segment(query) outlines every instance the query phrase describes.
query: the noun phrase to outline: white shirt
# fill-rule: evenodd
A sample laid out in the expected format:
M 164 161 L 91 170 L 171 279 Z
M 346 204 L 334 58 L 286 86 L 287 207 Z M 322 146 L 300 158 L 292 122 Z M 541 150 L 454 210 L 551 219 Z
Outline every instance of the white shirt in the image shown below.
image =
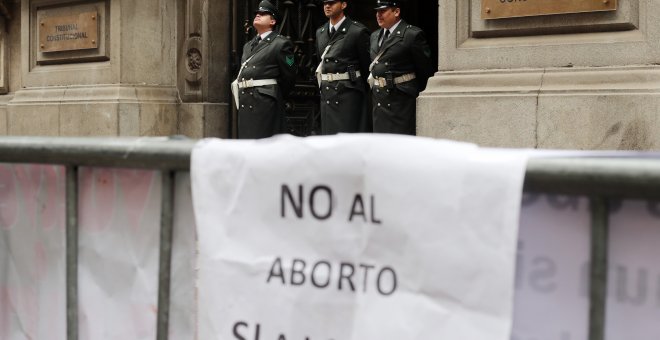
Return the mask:
M 329 23 L 329 28 L 331 33 L 334 26 L 335 32 L 338 31 L 341 26 L 346 19 L 348 17 L 344 16 L 343 17 L 337 24 L 333 25 Z
M 394 24 L 391 28 L 387 29 L 384 29 L 382 36 L 379 42 L 379 46 L 381 46 L 383 44 L 385 35 L 385 31 L 389 31 L 390 32 L 388 38 L 391 37 L 394 32 L 401 22 L 401 20 L 398 21 L 398 22 Z
M 269 31 L 267 32 L 266 32 L 260 35 L 261 39 L 262 40 L 263 40 L 274 31 Z
M 401 22 L 401 20 L 400 20 L 392 26 L 389 30 L 390 31 L 390 35 L 392 35 Z

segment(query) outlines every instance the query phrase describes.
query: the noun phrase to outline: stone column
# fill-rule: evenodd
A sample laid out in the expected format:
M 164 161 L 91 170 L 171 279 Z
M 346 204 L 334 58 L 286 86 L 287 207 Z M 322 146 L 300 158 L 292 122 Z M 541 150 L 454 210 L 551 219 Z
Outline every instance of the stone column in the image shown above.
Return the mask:
M 0 50 L 6 54 L 6 58 L 2 58 L 2 63 L 0 63 L 0 73 L 5 77 L 2 83 L 0 91 L 0 136 L 8 135 L 9 129 L 8 123 L 7 104 L 13 97 L 13 92 L 21 88 L 21 80 L 20 60 L 21 53 L 20 49 L 21 11 L 21 0 L 6 0 L 1 2 L 7 7 L 8 15 L 2 14 L 0 28 L 2 38 L 0 41 Z
M 179 36 L 181 43 L 179 57 L 179 79 L 178 84 L 182 100 L 180 112 L 180 130 L 182 134 L 193 137 L 225 137 L 230 135 L 229 119 L 231 99 L 229 86 L 231 37 L 233 17 L 229 0 L 206 1 L 202 0 L 186 0 L 180 2 L 184 16 L 180 30 L 183 34 Z
M 13 135 L 83 136 L 141 136 L 177 134 L 177 107 L 179 102 L 176 84 L 176 0 L 133 1 L 129 0 L 105 0 L 82 2 L 55 0 L 21 0 L 21 43 L 20 48 L 21 86 L 7 106 L 8 134 Z M 49 20 L 60 22 L 96 22 L 98 31 L 93 48 L 43 52 L 45 35 L 39 28 L 50 26 Z M 65 18 L 83 14 L 96 17 L 78 21 Z
M 605 5 L 617 2 L 615 11 L 530 16 L 520 18 L 484 19 L 491 9 L 482 7 L 482 0 L 440 0 L 439 31 L 439 71 L 429 82 L 427 89 L 418 100 L 418 135 L 475 142 L 487 146 L 586 149 L 656 149 L 660 147 L 660 66 L 660 7 L 652 0 L 621 0 L 595 1 Z M 553 3 L 548 0 L 528 0 L 524 2 L 506 2 L 505 7 L 533 2 Z

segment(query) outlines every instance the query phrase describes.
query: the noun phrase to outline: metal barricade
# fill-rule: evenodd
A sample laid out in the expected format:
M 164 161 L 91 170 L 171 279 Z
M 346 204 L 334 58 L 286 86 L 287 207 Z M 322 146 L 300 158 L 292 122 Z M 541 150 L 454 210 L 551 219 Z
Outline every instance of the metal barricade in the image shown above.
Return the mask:
M 0 137 L 0 163 L 36 163 L 61 165 L 66 166 L 66 231 L 67 339 L 78 340 L 78 167 L 85 166 L 152 169 L 162 171 L 162 191 L 160 232 L 157 340 L 168 339 L 174 200 L 174 180 L 176 173 L 189 171 L 191 154 L 195 141 L 182 138 L 56 138 L 34 137 Z M 589 335 L 589 340 L 603 340 L 605 336 L 605 320 L 607 281 L 609 218 L 608 201 L 615 198 L 656 199 L 660 198 L 660 161 L 649 158 L 622 158 L 591 157 L 587 158 L 539 158 L 529 160 L 524 185 L 525 192 L 579 195 L 589 196 L 591 204 L 591 241 Z
M 174 179 L 177 171 L 188 171 L 191 152 L 195 142 L 187 139 L 147 138 L 130 139 L 118 138 L 108 139 L 92 138 L 64 138 L 8 137 L 0 139 L 0 163 L 33 163 L 66 165 L 66 232 L 67 340 L 78 340 L 78 167 L 84 166 L 154 169 L 162 171 L 162 186 L 158 297 L 157 332 L 157 340 L 168 339 L 173 222 L 174 190 Z

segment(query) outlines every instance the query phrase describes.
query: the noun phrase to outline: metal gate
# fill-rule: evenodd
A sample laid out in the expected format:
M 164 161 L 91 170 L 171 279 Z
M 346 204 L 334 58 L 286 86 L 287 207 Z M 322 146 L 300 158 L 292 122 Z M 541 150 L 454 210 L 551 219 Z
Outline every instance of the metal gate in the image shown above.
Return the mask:
M 308 136 L 317 134 L 320 130 L 319 115 L 319 95 L 314 73 L 317 56 L 315 45 L 315 31 L 326 20 L 322 15 L 321 1 L 315 0 L 270 0 L 276 5 L 280 13 L 277 30 L 292 41 L 294 45 L 295 60 L 298 66 L 298 73 L 296 84 L 289 97 L 286 106 L 286 117 L 288 132 L 297 136 Z M 233 47 L 232 60 L 232 80 L 236 77 L 239 69 L 243 45 L 257 34 L 252 26 L 254 10 L 259 1 L 234 0 L 233 3 L 237 17 L 232 34 Z
M 174 191 L 174 179 L 177 172 L 189 172 L 190 156 L 196 141 L 155 138 L 121 139 L 11 137 L 2 137 L 0 141 L 0 163 L 28 163 L 66 165 L 66 232 L 67 340 L 79 339 L 78 266 L 78 199 L 79 185 L 78 168 L 82 166 L 100 167 L 143 168 L 162 171 L 162 204 L 158 303 L 157 312 L 157 340 L 168 340 L 170 295 Z M 588 340 L 605 340 L 608 257 L 609 213 L 609 202 L 623 198 L 636 198 L 656 200 L 660 199 L 660 165 L 657 155 L 641 154 L 636 158 L 630 157 L 612 158 L 602 157 L 529 159 L 524 185 L 525 192 L 585 195 L 590 197 L 592 226 L 589 291 L 590 307 Z

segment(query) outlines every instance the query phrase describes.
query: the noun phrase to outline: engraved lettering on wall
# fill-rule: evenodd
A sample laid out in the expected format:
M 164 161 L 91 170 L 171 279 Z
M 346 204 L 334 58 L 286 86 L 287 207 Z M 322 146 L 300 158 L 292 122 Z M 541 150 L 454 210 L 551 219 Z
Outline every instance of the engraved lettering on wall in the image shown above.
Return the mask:
M 41 19 L 39 26 L 40 52 L 56 52 L 98 48 L 98 14 L 95 12 L 86 12 L 75 15 L 49 17 Z

